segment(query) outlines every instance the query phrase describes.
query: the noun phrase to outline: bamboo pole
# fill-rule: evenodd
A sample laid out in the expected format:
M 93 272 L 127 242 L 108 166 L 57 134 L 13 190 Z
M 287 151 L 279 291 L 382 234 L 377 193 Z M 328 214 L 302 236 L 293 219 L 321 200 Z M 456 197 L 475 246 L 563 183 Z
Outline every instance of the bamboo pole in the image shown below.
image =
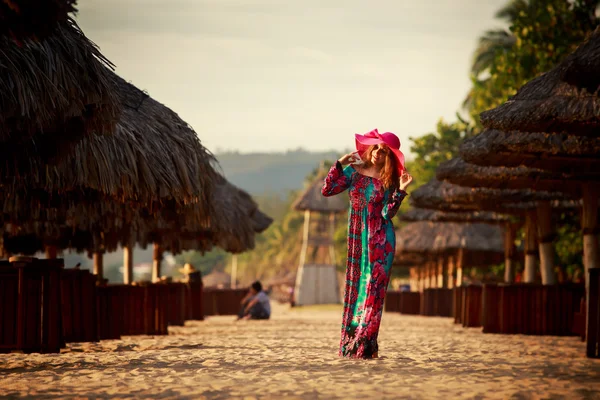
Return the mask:
M 132 245 L 128 245 L 123 248 L 123 283 L 127 285 L 132 284 L 134 280 L 133 277 L 133 249 Z
M 514 259 L 516 252 L 515 240 L 516 232 L 516 228 L 515 224 L 508 222 L 505 227 L 504 249 L 505 251 L 505 270 L 504 281 L 507 283 L 513 283 L 515 276 L 515 270 Z
M 58 251 L 57 247 L 52 245 L 47 245 L 49 246 L 45 246 L 45 255 L 46 259 L 56 259 L 57 257 Z
M 461 287 L 463 282 L 463 273 L 464 253 L 464 249 L 460 248 L 462 249 L 458 249 L 458 250 L 456 258 L 456 287 Z
M 238 265 L 237 260 L 237 256 L 235 253 L 232 257 L 232 264 L 231 283 L 231 287 L 232 289 L 236 289 L 237 274 L 237 267 Z
M 159 282 L 161 275 L 161 265 L 163 254 L 161 247 L 158 243 L 153 243 L 153 254 L 152 277 L 152 282 Z
M 554 233 L 552 227 L 551 215 L 552 213 L 550 202 L 544 201 L 539 203 L 536 209 L 537 215 L 537 224 L 539 241 L 540 267 L 541 276 L 543 285 L 552 285 L 556 283 L 556 276 L 554 270 L 554 250 L 553 245 Z
M 452 289 L 455 287 L 454 270 L 455 272 L 455 256 L 450 254 L 447 258 L 447 288 Z
M 537 238 L 536 227 L 536 213 L 533 211 L 529 211 L 526 216 L 525 229 L 525 263 L 523 277 L 523 282 L 527 283 L 531 283 L 535 282 L 536 249 Z
M 97 276 L 97 280 L 98 282 L 102 282 L 104 278 L 103 271 L 103 252 L 101 251 L 97 251 L 93 253 L 93 273 Z
M 335 247 L 334 237 L 335 235 L 335 213 L 331 212 L 329 217 L 330 227 L 330 231 L 329 233 L 331 242 L 330 242 L 329 246 L 329 250 L 330 264 L 336 266 Z
M 598 220 L 598 212 L 599 186 L 588 183 L 583 185 L 583 207 L 581 220 L 583 235 L 583 246 L 586 290 L 589 288 L 589 282 L 588 271 L 593 268 L 600 268 L 600 261 L 598 233 L 599 233 Z

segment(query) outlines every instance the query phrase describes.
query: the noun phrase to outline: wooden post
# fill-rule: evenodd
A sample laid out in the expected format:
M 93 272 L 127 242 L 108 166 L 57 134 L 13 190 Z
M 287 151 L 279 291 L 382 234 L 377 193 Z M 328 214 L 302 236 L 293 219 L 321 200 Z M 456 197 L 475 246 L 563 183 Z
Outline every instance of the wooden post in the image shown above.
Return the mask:
M 515 240 L 516 230 L 516 225 L 509 222 L 505 226 L 504 250 L 505 252 L 505 270 L 504 281 L 507 283 L 513 283 L 515 278 L 514 263 L 514 259 L 516 252 Z
M 409 274 L 410 278 L 409 282 L 410 286 L 410 290 L 411 292 L 418 291 L 419 289 L 419 271 L 418 267 L 414 266 L 409 268 Z
M 335 213 L 331 211 L 329 218 L 330 226 L 329 239 L 331 240 L 329 246 L 329 252 L 330 264 L 332 265 L 336 265 L 335 248 L 335 244 L 334 240 L 335 234 Z
M 124 259 L 123 262 L 124 262 L 123 267 L 123 283 L 127 285 L 132 284 L 134 280 L 133 277 L 133 245 L 128 245 L 123 248 Z
M 444 255 L 440 254 L 437 258 L 436 271 L 436 279 L 437 287 L 439 288 L 443 288 L 444 286 Z
M 301 267 L 305 264 L 306 260 L 306 256 L 308 248 L 308 243 L 310 227 L 310 210 L 305 210 L 304 222 L 303 235 L 303 241 L 300 256 L 300 267 Z
M 447 288 L 452 289 L 455 287 L 454 275 L 455 265 L 455 256 L 450 254 L 447 258 Z
M 464 249 L 460 248 L 462 249 L 458 249 L 457 255 L 456 258 L 456 287 L 461 287 L 463 282 L 463 271 L 464 253 Z
M 523 282 L 527 283 L 531 283 L 535 282 L 536 249 L 537 238 L 536 229 L 536 216 L 535 211 L 528 211 L 526 215 L 525 236 L 525 263 L 523 277 Z
M 593 343 L 594 339 L 589 337 L 590 332 L 589 327 L 590 317 L 593 306 L 590 301 L 590 282 L 589 271 L 596 268 L 600 268 L 599 240 L 598 236 L 599 228 L 597 223 L 598 219 L 598 210 L 599 186 L 588 183 L 583 185 L 583 207 L 581 220 L 583 235 L 583 257 L 585 281 L 586 299 L 586 323 L 585 330 L 588 343 Z M 590 353 L 588 347 L 588 354 Z
M 586 289 L 587 290 L 589 286 L 588 271 L 593 268 L 600 268 L 599 245 L 598 238 L 599 228 L 597 223 L 598 219 L 598 210 L 599 186 L 588 183 L 583 185 L 583 208 L 581 221 L 583 234 L 583 248 Z
M 104 278 L 103 273 L 103 252 L 101 251 L 97 251 L 93 253 L 93 273 L 98 277 L 96 278 L 98 282 L 102 282 Z
M 549 201 L 543 201 L 538 203 L 537 210 L 537 222 L 539 243 L 540 261 L 540 267 L 542 282 L 543 285 L 552 285 L 556 283 L 556 275 L 554 271 L 554 250 L 553 245 L 554 233 L 552 227 L 552 223 L 551 219 L 552 209 Z
M 429 261 L 425 261 L 422 267 L 423 271 L 422 273 L 423 281 L 423 289 L 426 289 L 430 287 L 429 272 Z
M 163 256 L 162 249 L 158 243 L 153 243 L 153 254 L 152 277 L 152 282 L 159 282 L 161 275 L 161 264 Z
M 234 289 L 236 288 L 237 274 L 237 255 L 235 254 L 233 255 L 232 256 L 232 264 L 231 283 L 231 288 Z
M 45 247 L 45 255 L 46 259 L 56 259 L 58 251 L 56 246 L 50 245 L 46 246 Z
M 436 270 L 437 270 L 436 266 L 437 262 L 431 259 L 428 263 L 428 270 L 429 288 L 437 288 L 437 277 Z

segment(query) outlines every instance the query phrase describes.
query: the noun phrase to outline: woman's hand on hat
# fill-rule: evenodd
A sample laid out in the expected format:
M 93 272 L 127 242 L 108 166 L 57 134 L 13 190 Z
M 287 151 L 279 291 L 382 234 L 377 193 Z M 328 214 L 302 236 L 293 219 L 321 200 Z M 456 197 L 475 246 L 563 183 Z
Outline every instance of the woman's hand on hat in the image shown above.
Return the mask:
M 341 164 L 342 165 L 348 165 L 354 161 L 354 155 L 353 153 L 349 153 L 343 156 L 338 160 Z
M 413 177 L 409 174 L 406 172 L 405 172 L 401 175 L 400 180 L 399 189 L 401 190 L 405 190 L 408 185 L 413 181 Z

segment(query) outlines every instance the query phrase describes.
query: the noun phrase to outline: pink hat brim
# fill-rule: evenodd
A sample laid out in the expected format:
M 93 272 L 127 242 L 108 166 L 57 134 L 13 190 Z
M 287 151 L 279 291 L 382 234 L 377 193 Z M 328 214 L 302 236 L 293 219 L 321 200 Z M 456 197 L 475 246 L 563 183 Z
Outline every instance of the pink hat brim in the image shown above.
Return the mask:
M 378 144 L 387 144 L 381 137 L 379 133 L 375 131 L 374 134 L 378 137 L 368 137 L 367 135 L 355 134 L 355 142 L 358 153 L 362 156 L 364 153 L 370 146 Z M 403 153 L 398 149 L 393 148 L 388 146 L 393 153 L 396 159 L 398 167 L 398 173 L 400 177 L 405 171 L 405 157 Z

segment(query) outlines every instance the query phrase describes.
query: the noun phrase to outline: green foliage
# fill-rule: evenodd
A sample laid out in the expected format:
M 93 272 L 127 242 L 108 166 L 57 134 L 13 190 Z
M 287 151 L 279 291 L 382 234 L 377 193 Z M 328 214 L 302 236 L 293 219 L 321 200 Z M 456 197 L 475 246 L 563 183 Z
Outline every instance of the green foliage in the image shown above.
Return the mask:
M 583 274 L 583 240 L 578 219 L 572 215 L 568 214 L 562 214 L 557 222 L 557 237 L 554 243 L 556 255 L 556 264 L 562 272 L 566 275 L 565 278 L 572 279 L 574 276 Z
M 413 190 L 435 177 L 435 171 L 438 165 L 443 162 L 458 156 L 459 147 L 463 140 L 473 135 L 473 128 L 470 123 L 462 119 L 457 115 L 458 122 L 449 123 L 439 120 L 435 132 L 416 138 L 411 137 L 412 144 L 410 148 L 415 157 L 412 162 L 407 163 L 407 168 L 413 177 L 414 181 L 410 188 Z
M 472 69 L 472 87 L 465 104 L 475 122 L 479 124 L 478 116 L 481 112 L 500 105 L 516 93 L 517 89 L 536 76 L 551 69 L 575 49 L 598 24 L 596 10 L 600 1 L 582 0 L 569 1 L 561 0 L 514 0 L 497 13 L 498 17 L 509 23 L 509 29 L 504 31 L 489 31 L 481 38 L 475 53 Z

